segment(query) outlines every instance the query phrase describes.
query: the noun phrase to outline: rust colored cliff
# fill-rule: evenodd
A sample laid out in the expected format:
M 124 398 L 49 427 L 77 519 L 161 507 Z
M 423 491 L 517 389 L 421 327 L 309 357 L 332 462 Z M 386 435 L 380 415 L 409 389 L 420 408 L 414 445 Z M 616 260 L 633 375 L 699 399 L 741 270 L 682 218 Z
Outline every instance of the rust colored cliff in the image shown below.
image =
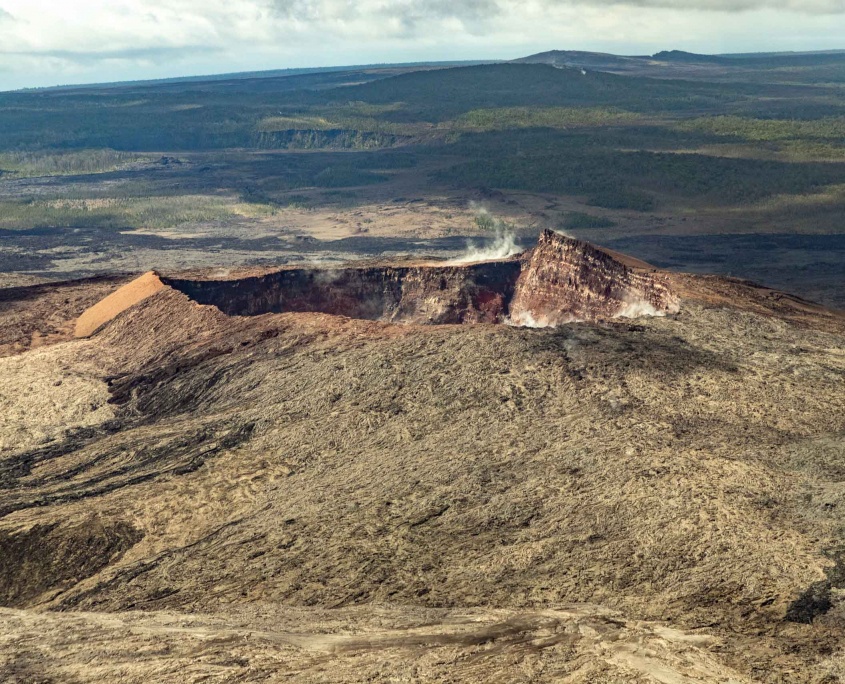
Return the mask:
M 661 315 L 679 311 L 679 301 L 658 273 L 629 267 L 619 259 L 583 241 L 575 240 L 548 230 L 541 235 L 537 246 L 525 255 L 525 265 L 509 308 L 511 317 L 515 324 L 541 326 L 556 325 L 577 320 L 593 320 L 618 317 L 634 317 L 642 315 Z

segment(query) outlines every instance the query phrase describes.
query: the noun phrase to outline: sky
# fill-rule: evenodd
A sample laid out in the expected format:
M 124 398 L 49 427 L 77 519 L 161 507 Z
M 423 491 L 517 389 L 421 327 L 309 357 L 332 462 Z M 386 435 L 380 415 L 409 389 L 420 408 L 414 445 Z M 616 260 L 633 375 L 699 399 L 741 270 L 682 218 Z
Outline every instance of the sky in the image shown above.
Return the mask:
M 705 53 L 845 49 L 845 0 L 535 0 L 0 0 L 0 91 L 28 87 L 303 67 L 425 61 L 511 59 L 553 49 L 602 51 L 620 54 L 649 54 L 669 48 Z

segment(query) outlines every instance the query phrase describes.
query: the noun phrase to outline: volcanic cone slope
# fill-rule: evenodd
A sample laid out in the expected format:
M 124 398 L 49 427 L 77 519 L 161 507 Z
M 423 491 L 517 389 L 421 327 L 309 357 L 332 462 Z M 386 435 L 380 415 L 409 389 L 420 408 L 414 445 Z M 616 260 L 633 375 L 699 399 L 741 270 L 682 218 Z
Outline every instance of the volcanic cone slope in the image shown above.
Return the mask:
M 0 672 L 6 680 L 104 681 L 346 681 L 795 682 L 833 681 L 843 669 L 842 542 L 845 504 L 845 323 L 838 313 L 739 281 L 653 272 L 680 307 L 676 315 L 580 322 L 540 329 L 495 325 L 403 325 L 316 312 L 229 314 L 167 284 L 102 324 L 95 335 L 0 359 L 0 488 L 0 624 Z M 535 257 L 520 261 L 514 291 Z M 35 376 L 44 378 L 35 394 L 21 390 Z M 48 405 L 50 425 L 39 422 L 35 408 Z

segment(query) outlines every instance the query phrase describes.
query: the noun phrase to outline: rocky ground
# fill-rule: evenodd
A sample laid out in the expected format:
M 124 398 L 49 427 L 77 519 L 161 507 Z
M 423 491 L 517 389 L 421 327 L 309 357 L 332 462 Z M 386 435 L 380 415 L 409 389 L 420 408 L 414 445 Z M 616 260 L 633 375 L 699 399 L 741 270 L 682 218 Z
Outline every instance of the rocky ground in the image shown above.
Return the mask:
M 63 298 L 48 290 L 25 291 L 0 314 L 19 334 L 1 360 L 0 487 L 0 672 L 5 681 L 216 681 L 835 682 L 843 674 L 843 509 L 845 505 L 845 318 L 800 300 L 730 279 L 672 275 L 669 285 L 681 300 L 678 314 L 535 329 L 495 325 L 394 325 L 309 312 L 232 317 L 165 287 L 120 313 L 89 339 L 59 340 L 32 350 L 23 306 L 52 306 L 56 329 L 71 330 L 81 301 L 102 295 L 102 281 L 78 286 L 87 295 Z
M 184 681 L 409 682 L 521 681 L 660 682 L 679 684 L 698 681 L 744 683 L 750 680 L 723 664 L 710 651 L 719 649 L 722 640 L 702 633 L 691 635 L 656 624 L 624 621 L 618 613 L 590 605 L 562 606 L 553 610 L 522 611 L 474 609 L 462 610 L 383 607 L 333 610 L 278 608 L 265 605 L 224 615 L 146 612 L 54 614 L 0 609 L 0 647 L 15 654 L 0 670 L 6 682 Z M 86 643 L 84 658 L 80 658 L 79 641 Z

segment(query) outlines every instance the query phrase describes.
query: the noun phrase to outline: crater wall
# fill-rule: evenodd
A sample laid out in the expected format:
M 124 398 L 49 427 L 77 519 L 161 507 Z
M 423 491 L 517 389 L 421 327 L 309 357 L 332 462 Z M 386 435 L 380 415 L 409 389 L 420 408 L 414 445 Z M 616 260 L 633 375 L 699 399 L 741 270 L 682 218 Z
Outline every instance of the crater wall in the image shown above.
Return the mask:
M 285 268 L 258 276 L 227 279 L 172 277 L 151 273 L 123 287 L 81 316 L 76 335 L 87 337 L 131 304 L 164 287 L 180 292 L 198 304 L 211 305 L 230 316 L 253 316 L 271 313 L 312 312 L 397 323 L 430 324 L 503 323 L 533 326 L 553 326 L 568 322 L 671 313 L 679 310 L 679 298 L 670 291 L 668 277 L 645 265 L 551 231 L 545 231 L 533 249 L 509 259 L 458 265 L 445 263 L 352 266 L 335 269 L 317 268 Z
M 524 267 L 510 305 L 510 316 L 515 323 L 541 325 L 556 325 L 577 320 L 589 320 L 673 313 L 679 311 L 679 300 L 670 290 L 664 277 L 654 271 L 632 268 L 610 254 L 590 244 L 547 230 L 540 236 L 537 246 L 524 255 Z
M 232 280 L 192 280 L 173 278 L 161 278 L 165 284 L 182 292 L 198 303 L 214 305 L 228 315 L 258 315 L 266 313 L 318 312 L 365 319 L 424 324 L 501 323 L 507 315 L 507 305 L 512 297 L 522 266 L 518 259 L 457 266 L 389 266 L 344 268 L 335 270 L 317 269 L 287 269 L 261 276 Z

